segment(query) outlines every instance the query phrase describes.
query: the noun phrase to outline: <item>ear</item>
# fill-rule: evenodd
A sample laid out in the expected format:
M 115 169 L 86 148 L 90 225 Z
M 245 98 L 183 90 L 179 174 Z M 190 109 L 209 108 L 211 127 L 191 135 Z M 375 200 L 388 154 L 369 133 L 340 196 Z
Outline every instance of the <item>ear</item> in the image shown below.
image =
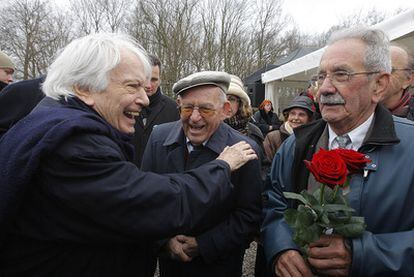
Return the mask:
M 223 120 L 230 117 L 231 115 L 231 105 L 229 101 L 226 101 L 223 105 L 223 113 L 222 120 Z
M 383 98 L 385 94 L 390 81 L 390 76 L 392 76 L 388 73 L 379 73 L 379 75 L 376 79 L 376 81 L 374 85 L 374 91 L 372 97 L 372 101 L 375 103 L 379 103 Z
M 78 98 L 80 99 L 86 104 L 91 107 L 95 104 L 94 98 L 92 96 L 90 91 L 85 89 L 80 88 L 78 85 L 74 85 L 73 88 L 74 91 Z

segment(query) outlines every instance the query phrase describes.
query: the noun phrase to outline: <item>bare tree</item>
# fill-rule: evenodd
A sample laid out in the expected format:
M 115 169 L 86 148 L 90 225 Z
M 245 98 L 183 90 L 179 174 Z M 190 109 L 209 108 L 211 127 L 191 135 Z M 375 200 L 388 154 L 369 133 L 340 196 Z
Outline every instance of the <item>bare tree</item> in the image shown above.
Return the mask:
M 57 49 L 66 44 L 69 37 L 69 29 L 64 21 L 64 17 L 57 17 L 46 1 L 38 0 L 15 0 L 9 2 L 9 4 L 1 9 L 2 16 L 0 20 L 0 35 L 3 41 L 8 43 L 4 46 L 7 50 L 17 61 L 17 75 L 24 79 L 33 78 L 45 72 L 50 60 Z

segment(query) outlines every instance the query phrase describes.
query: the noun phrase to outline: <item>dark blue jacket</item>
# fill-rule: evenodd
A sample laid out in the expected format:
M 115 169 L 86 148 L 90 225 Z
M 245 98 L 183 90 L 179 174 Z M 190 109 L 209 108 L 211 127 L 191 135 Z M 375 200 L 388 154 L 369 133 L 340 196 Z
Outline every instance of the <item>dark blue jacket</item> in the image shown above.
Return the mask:
M 210 217 L 199 226 L 184 234 L 196 237 L 200 253 L 200 257 L 189 263 L 174 262 L 180 273 L 174 273 L 173 269 L 169 268 L 168 276 L 240 276 L 244 250 L 249 244 L 254 234 L 259 228 L 261 221 L 261 199 L 262 185 L 260 175 L 260 163 L 257 159 L 248 163 L 238 170 L 232 173 L 231 180 L 235 187 L 234 192 L 227 198 L 225 207 L 218 207 L 212 210 Z M 153 171 L 159 173 L 166 173 L 183 172 L 188 168 L 195 168 L 215 159 L 225 147 L 243 140 L 247 141 L 254 147 L 256 151 L 260 151 L 256 143 L 236 131 L 226 124 L 221 123 L 217 129 L 197 156 L 193 158 L 193 152 L 188 155 L 186 143 L 181 121 L 158 125 L 153 131 L 144 153 L 142 169 L 146 171 Z M 216 183 L 216 179 L 210 178 L 210 184 Z
M 232 191 L 229 167 L 225 162 L 215 160 L 197 169 L 181 174 L 160 175 L 140 171 L 132 162 L 132 147 L 126 137 L 113 128 L 95 112 L 75 98 L 66 103 L 60 103 L 47 97 L 30 114 L 11 128 L 0 140 L 0 229 L 5 237 L 0 249 L 0 276 L 145 276 L 151 272 L 152 258 L 149 251 L 152 241 L 190 231 L 200 225 L 208 215 L 210 210 L 220 206 Z M 211 178 L 217 182 L 211 183 Z
M 414 123 L 408 120 L 392 116 L 390 112 L 379 105 L 375 112 L 374 122 L 372 127 L 359 151 L 367 154 L 373 162 L 366 167 L 367 173 L 365 177 L 361 174 L 356 174 L 352 176 L 348 198 L 350 206 L 356 210 L 355 215 L 365 217 L 367 227 L 362 237 L 352 239 L 352 261 L 350 276 L 412 276 L 414 269 L 414 165 L 413 159 L 414 147 L 413 139 L 414 135 Z M 298 192 L 306 188 L 309 174 L 304 165 L 303 160 L 310 160 L 315 150 L 315 146 L 326 125 L 325 121 L 319 120 L 307 125 L 296 128 L 293 135 L 288 138 L 277 153 L 272 165 L 271 178 L 271 184 L 266 190 L 264 207 L 265 217 L 262 230 L 266 255 L 269 262 L 273 262 L 276 255 L 282 251 L 290 249 L 298 249 L 292 240 L 292 234 L 291 230 L 282 217 L 286 207 L 293 207 L 293 203 L 283 198 L 283 191 L 291 191 Z

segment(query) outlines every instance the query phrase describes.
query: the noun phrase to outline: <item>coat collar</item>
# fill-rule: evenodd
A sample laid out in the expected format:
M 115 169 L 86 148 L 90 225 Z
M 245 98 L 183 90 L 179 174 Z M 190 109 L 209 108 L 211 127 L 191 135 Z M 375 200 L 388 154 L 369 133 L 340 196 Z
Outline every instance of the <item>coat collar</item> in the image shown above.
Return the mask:
M 217 129 L 210 138 L 205 146 L 219 155 L 227 145 L 227 138 L 228 130 L 230 127 L 226 124 L 222 122 Z M 176 121 L 163 144 L 163 146 L 167 146 L 178 145 L 186 146 L 185 137 L 183 130 L 182 122 L 180 120 Z

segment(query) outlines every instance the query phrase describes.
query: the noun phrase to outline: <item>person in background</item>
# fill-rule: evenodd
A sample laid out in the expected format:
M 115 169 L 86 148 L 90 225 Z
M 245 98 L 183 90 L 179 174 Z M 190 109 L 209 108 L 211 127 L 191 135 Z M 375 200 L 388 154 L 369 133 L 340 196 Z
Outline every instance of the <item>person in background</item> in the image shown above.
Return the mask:
M 13 76 L 15 69 L 15 67 L 11 59 L 2 51 L 0 51 L 0 92 L 9 84 L 13 82 Z
M 260 129 L 262 132 L 265 137 L 269 131 L 280 129 L 279 128 L 282 123 L 278 117 L 278 115 L 273 112 L 273 106 L 271 101 L 267 99 L 266 99 L 260 104 L 259 109 L 253 116 L 254 122 Z
M 390 81 L 391 65 L 389 50 L 389 40 L 382 30 L 361 27 L 341 30 L 333 33 L 328 42 L 320 61 L 318 78 L 319 88 L 317 97 L 323 120 L 318 120 L 294 129 L 294 133 L 282 145 L 275 156 L 270 176 L 271 182 L 267 184 L 264 207 L 265 217 L 262 229 L 265 251 L 269 266 L 279 276 L 354 276 L 411 276 L 414 271 L 414 203 L 414 165 L 412 157 L 414 150 L 414 122 L 394 116 L 379 103 L 386 91 Z M 350 207 L 355 210 L 354 215 L 364 217 L 367 225 L 361 237 L 347 238 L 337 234 L 322 235 L 320 239 L 310 244 L 307 257 L 302 256 L 297 245 L 292 240 L 292 231 L 284 219 L 284 211 L 288 208 L 293 208 L 296 203 L 283 197 L 283 192 L 293 192 L 300 193 L 304 189 L 312 192 L 320 185 L 310 174 L 302 160 L 312 160 L 313 154 L 322 148 L 327 149 L 343 148 L 350 149 L 364 153 L 371 162 L 360 172 L 353 174 L 350 180 L 347 197 Z
M 182 172 L 201 166 L 217 158 L 220 152 L 228 146 L 240 141 L 247 140 L 257 152 L 260 151 L 254 141 L 238 132 L 222 121 L 229 112 L 231 104 L 227 101 L 226 96 L 230 81 L 230 75 L 224 72 L 210 71 L 205 71 L 192 74 L 178 81 L 173 87 L 173 92 L 177 95 L 180 108 L 180 121 L 160 125 L 152 132 L 143 157 L 142 169 L 162 174 Z M 231 174 L 231 180 L 235 187 L 234 191 L 228 198 L 225 207 L 212 208 L 210 217 L 204 221 L 203 225 L 173 237 L 165 244 L 170 258 L 160 257 L 160 273 L 161 277 L 207 276 L 225 277 L 232 276 L 241 276 L 244 253 L 261 223 L 262 214 L 261 207 L 261 199 L 262 185 L 259 160 L 252 160 Z M 217 182 L 211 178 L 211 183 Z
M 245 141 L 225 149 L 214 159 L 200 167 L 180 174 L 161 175 L 142 171 L 132 162 L 133 150 L 130 139 L 134 131 L 135 119 L 144 106 L 149 103 L 144 87 L 150 77 L 151 66 L 145 50 L 132 38 L 126 35 L 98 33 L 76 39 L 66 46 L 49 68 L 43 89 L 46 96 L 29 115 L 15 124 L 0 140 L 0 276 L 151 276 L 153 262 L 148 254 L 154 241 L 188 232 L 200 225 L 205 226 L 205 222 L 228 205 L 228 198 L 238 186 L 231 181 L 231 172 L 258 156 Z
M 389 109 L 393 115 L 406 118 L 410 120 L 414 121 L 414 97 L 409 93 L 410 86 L 414 81 L 414 57 L 409 54 L 407 50 L 400 46 L 392 45 L 390 49 L 392 68 L 390 83 L 382 100 L 381 101 L 385 107 Z
M 175 121 L 179 119 L 179 115 L 177 103 L 169 97 L 163 94 L 161 87 L 161 72 L 162 68 L 160 60 L 155 55 L 149 55 L 150 60 L 152 67 L 150 81 L 145 86 L 145 90 L 150 102 L 148 107 L 144 107 L 136 121 L 135 126 L 135 132 L 132 141 L 135 148 L 135 153 L 134 162 L 137 166 L 141 166 L 142 157 L 150 135 L 154 127 L 160 124 Z
M 33 109 L 45 96 L 41 88 L 41 84 L 44 80 L 44 77 L 40 77 L 32 80 L 26 80 L 13 83 L 5 87 L 3 91 L 0 94 L 0 138 L 16 123 L 21 119 L 30 113 Z
M 283 111 L 283 114 L 285 118 L 285 122 L 281 126 L 279 130 L 269 132 L 265 138 L 263 145 L 268 161 L 272 162 L 275 154 L 283 142 L 292 134 L 294 129 L 298 127 L 308 123 L 312 121 L 313 115 L 315 108 L 313 101 L 309 97 L 305 96 L 296 96 L 292 101 Z
M 260 129 L 254 124 L 250 122 L 252 114 L 251 102 L 249 97 L 245 91 L 243 83 L 241 79 L 237 76 L 231 74 L 231 79 L 229 87 L 227 91 L 227 99 L 230 104 L 230 111 L 227 118 L 223 121 L 234 129 L 247 136 L 254 140 L 262 149 L 263 143 L 264 137 Z

